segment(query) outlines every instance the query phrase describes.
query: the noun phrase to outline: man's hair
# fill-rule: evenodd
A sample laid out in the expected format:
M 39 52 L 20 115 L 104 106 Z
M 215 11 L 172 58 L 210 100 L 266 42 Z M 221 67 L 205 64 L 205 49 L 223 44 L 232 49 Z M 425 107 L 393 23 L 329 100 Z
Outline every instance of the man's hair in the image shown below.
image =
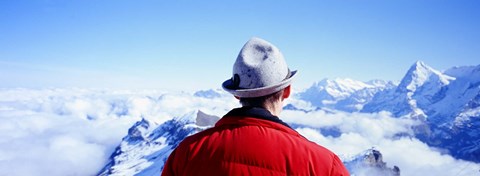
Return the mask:
M 240 98 L 240 102 L 242 105 L 243 106 L 260 107 L 264 107 L 264 108 L 269 104 L 273 103 L 281 98 L 282 94 L 283 96 L 284 89 L 283 89 L 279 91 L 271 94 L 259 97 L 247 98 Z

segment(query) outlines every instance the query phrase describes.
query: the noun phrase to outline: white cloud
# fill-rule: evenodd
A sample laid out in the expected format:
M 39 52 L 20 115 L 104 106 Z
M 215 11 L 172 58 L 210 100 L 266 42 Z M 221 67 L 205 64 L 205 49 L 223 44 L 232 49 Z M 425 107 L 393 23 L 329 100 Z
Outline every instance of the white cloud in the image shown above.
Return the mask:
M 238 102 L 230 95 L 225 95 L 219 98 L 211 99 L 195 97 L 190 93 L 141 90 L 132 91 L 128 90 L 121 91 L 105 90 L 71 89 L 45 89 L 41 90 L 23 89 L 2 89 L 0 93 L 0 175 L 93 175 L 103 167 L 109 156 L 131 125 L 142 117 L 159 124 L 176 116 L 181 116 L 194 110 L 201 110 L 206 113 L 219 116 L 223 115 L 230 109 L 238 106 Z M 396 137 L 400 133 L 408 134 L 412 132 L 410 127 L 417 122 L 409 120 L 392 118 L 389 113 L 384 112 L 372 114 L 316 111 L 308 113 L 297 111 L 285 111 L 280 115 L 285 122 L 304 125 L 297 129 L 304 136 L 330 149 L 341 156 L 346 157 L 352 156 L 372 147 L 379 149 L 390 167 L 394 165 L 399 166 L 403 175 L 476 175 L 480 168 L 479 164 L 457 160 L 436 150 L 417 140 L 406 137 Z M 343 134 L 336 136 L 325 136 L 318 132 L 318 128 L 334 128 L 338 129 Z
M 127 133 L 128 128 L 143 117 L 159 124 L 176 116 L 180 116 L 193 110 L 200 109 L 205 112 L 221 116 L 229 109 L 238 105 L 232 97 L 224 97 L 213 100 L 195 97 L 188 93 L 172 93 L 166 94 L 161 91 L 121 91 L 77 89 L 46 89 L 42 90 L 24 89 L 2 89 L 0 93 L 0 175 L 94 175 L 103 167 L 116 146 Z
M 397 134 L 412 134 L 410 127 L 418 122 L 406 119 L 400 119 L 391 117 L 389 113 L 384 112 L 371 114 L 361 113 L 348 113 L 342 112 L 330 113 L 326 113 L 322 111 L 307 113 L 296 111 L 286 111 L 282 114 L 286 122 L 305 125 L 297 129 L 302 135 L 315 142 L 330 149 L 343 158 L 351 157 L 373 147 L 377 149 L 383 154 L 383 158 L 389 167 L 399 166 L 402 175 L 475 175 L 479 173 L 480 168 L 480 164 L 455 159 L 448 155 L 442 154 L 439 150 L 432 148 L 415 138 L 395 136 Z M 318 130 L 318 128 L 337 127 L 342 133 L 339 137 L 323 136 Z

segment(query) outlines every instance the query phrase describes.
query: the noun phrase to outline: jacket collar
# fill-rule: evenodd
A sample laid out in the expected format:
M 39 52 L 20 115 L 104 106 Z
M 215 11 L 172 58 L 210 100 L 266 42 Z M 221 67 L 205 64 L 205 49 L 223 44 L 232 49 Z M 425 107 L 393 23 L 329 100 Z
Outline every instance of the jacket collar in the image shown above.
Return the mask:
M 263 108 L 255 107 L 240 107 L 242 108 L 237 108 L 232 110 L 225 115 L 222 119 L 224 119 L 236 117 L 248 117 L 260 119 L 269 121 L 277 123 L 293 130 L 289 125 L 281 120 L 276 116 L 272 115 L 269 111 Z

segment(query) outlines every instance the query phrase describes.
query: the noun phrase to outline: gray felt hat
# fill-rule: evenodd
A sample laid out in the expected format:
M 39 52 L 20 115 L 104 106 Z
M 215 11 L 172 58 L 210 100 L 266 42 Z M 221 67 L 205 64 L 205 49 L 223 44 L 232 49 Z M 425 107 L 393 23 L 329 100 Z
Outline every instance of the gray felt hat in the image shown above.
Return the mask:
M 289 86 L 297 71 L 290 71 L 282 54 L 277 47 L 262 39 L 258 38 L 252 38 L 244 45 L 239 54 L 233 67 L 233 74 L 232 78 L 225 81 L 222 85 L 223 89 L 238 97 L 245 98 L 259 97 L 271 94 L 281 90 Z

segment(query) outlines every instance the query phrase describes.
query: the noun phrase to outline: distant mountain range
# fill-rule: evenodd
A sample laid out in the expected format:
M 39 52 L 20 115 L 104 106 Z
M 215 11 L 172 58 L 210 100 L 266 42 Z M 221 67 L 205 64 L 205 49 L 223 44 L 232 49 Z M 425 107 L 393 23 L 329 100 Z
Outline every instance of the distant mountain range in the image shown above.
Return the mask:
M 390 89 L 396 86 L 395 82 L 379 80 L 375 80 L 367 82 L 363 82 L 350 79 L 333 79 L 335 80 L 324 79 L 319 82 L 315 83 L 309 88 L 302 92 L 298 93 L 298 98 L 310 102 L 314 106 L 321 108 L 326 108 L 333 109 L 350 112 L 353 112 L 361 110 L 365 104 L 371 101 L 375 94 L 386 89 Z
M 305 109 L 294 104 L 287 104 L 284 108 L 289 110 L 312 111 L 323 109 L 327 112 L 334 111 L 373 113 L 387 111 L 397 118 L 406 118 L 415 119 L 421 122 L 414 130 L 416 137 L 431 146 L 443 149 L 444 151 L 457 158 L 476 162 L 480 162 L 480 109 L 480 66 L 455 67 L 442 72 L 434 69 L 419 61 L 413 64 L 399 83 L 389 81 L 377 80 L 366 82 L 357 81 L 349 79 L 325 79 L 314 84 L 304 91 L 293 96 L 297 99 L 309 103 L 313 108 Z M 170 120 L 162 124 L 155 124 L 144 119 L 131 127 L 119 146 L 111 156 L 108 164 L 100 171 L 98 175 L 158 175 L 171 151 L 187 136 L 212 126 L 219 118 L 197 110 L 180 117 L 174 117 Z M 351 171 L 358 171 L 358 167 L 365 175 L 400 175 L 400 167 L 388 168 L 382 160 L 380 151 L 374 150 L 368 150 L 344 162 Z M 219 90 L 197 91 L 194 96 L 212 99 L 224 96 Z M 335 131 L 326 131 L 331 135 L 335 135 Z
M 415 129 L 416 137 L 425 142 L 431 146 L 445 149 L 454 157 L 476 162 L 480 162 L 480 107 L 480 65 L 474 66 L 454 67 L 442 72 L 432 68 L 421 61 L 417 61 L 409 69 L 398 85 L 393 82 L 380 81 L 362 82 L 348 79 L 322 80 L 297 95 L 300 99 L 310 102 L 313 106 L 351 112 L 360 112 L 371 113 L 383 111 L 387 111 L 399 118 L 411 118 L 418 119 L 423 122 Z

